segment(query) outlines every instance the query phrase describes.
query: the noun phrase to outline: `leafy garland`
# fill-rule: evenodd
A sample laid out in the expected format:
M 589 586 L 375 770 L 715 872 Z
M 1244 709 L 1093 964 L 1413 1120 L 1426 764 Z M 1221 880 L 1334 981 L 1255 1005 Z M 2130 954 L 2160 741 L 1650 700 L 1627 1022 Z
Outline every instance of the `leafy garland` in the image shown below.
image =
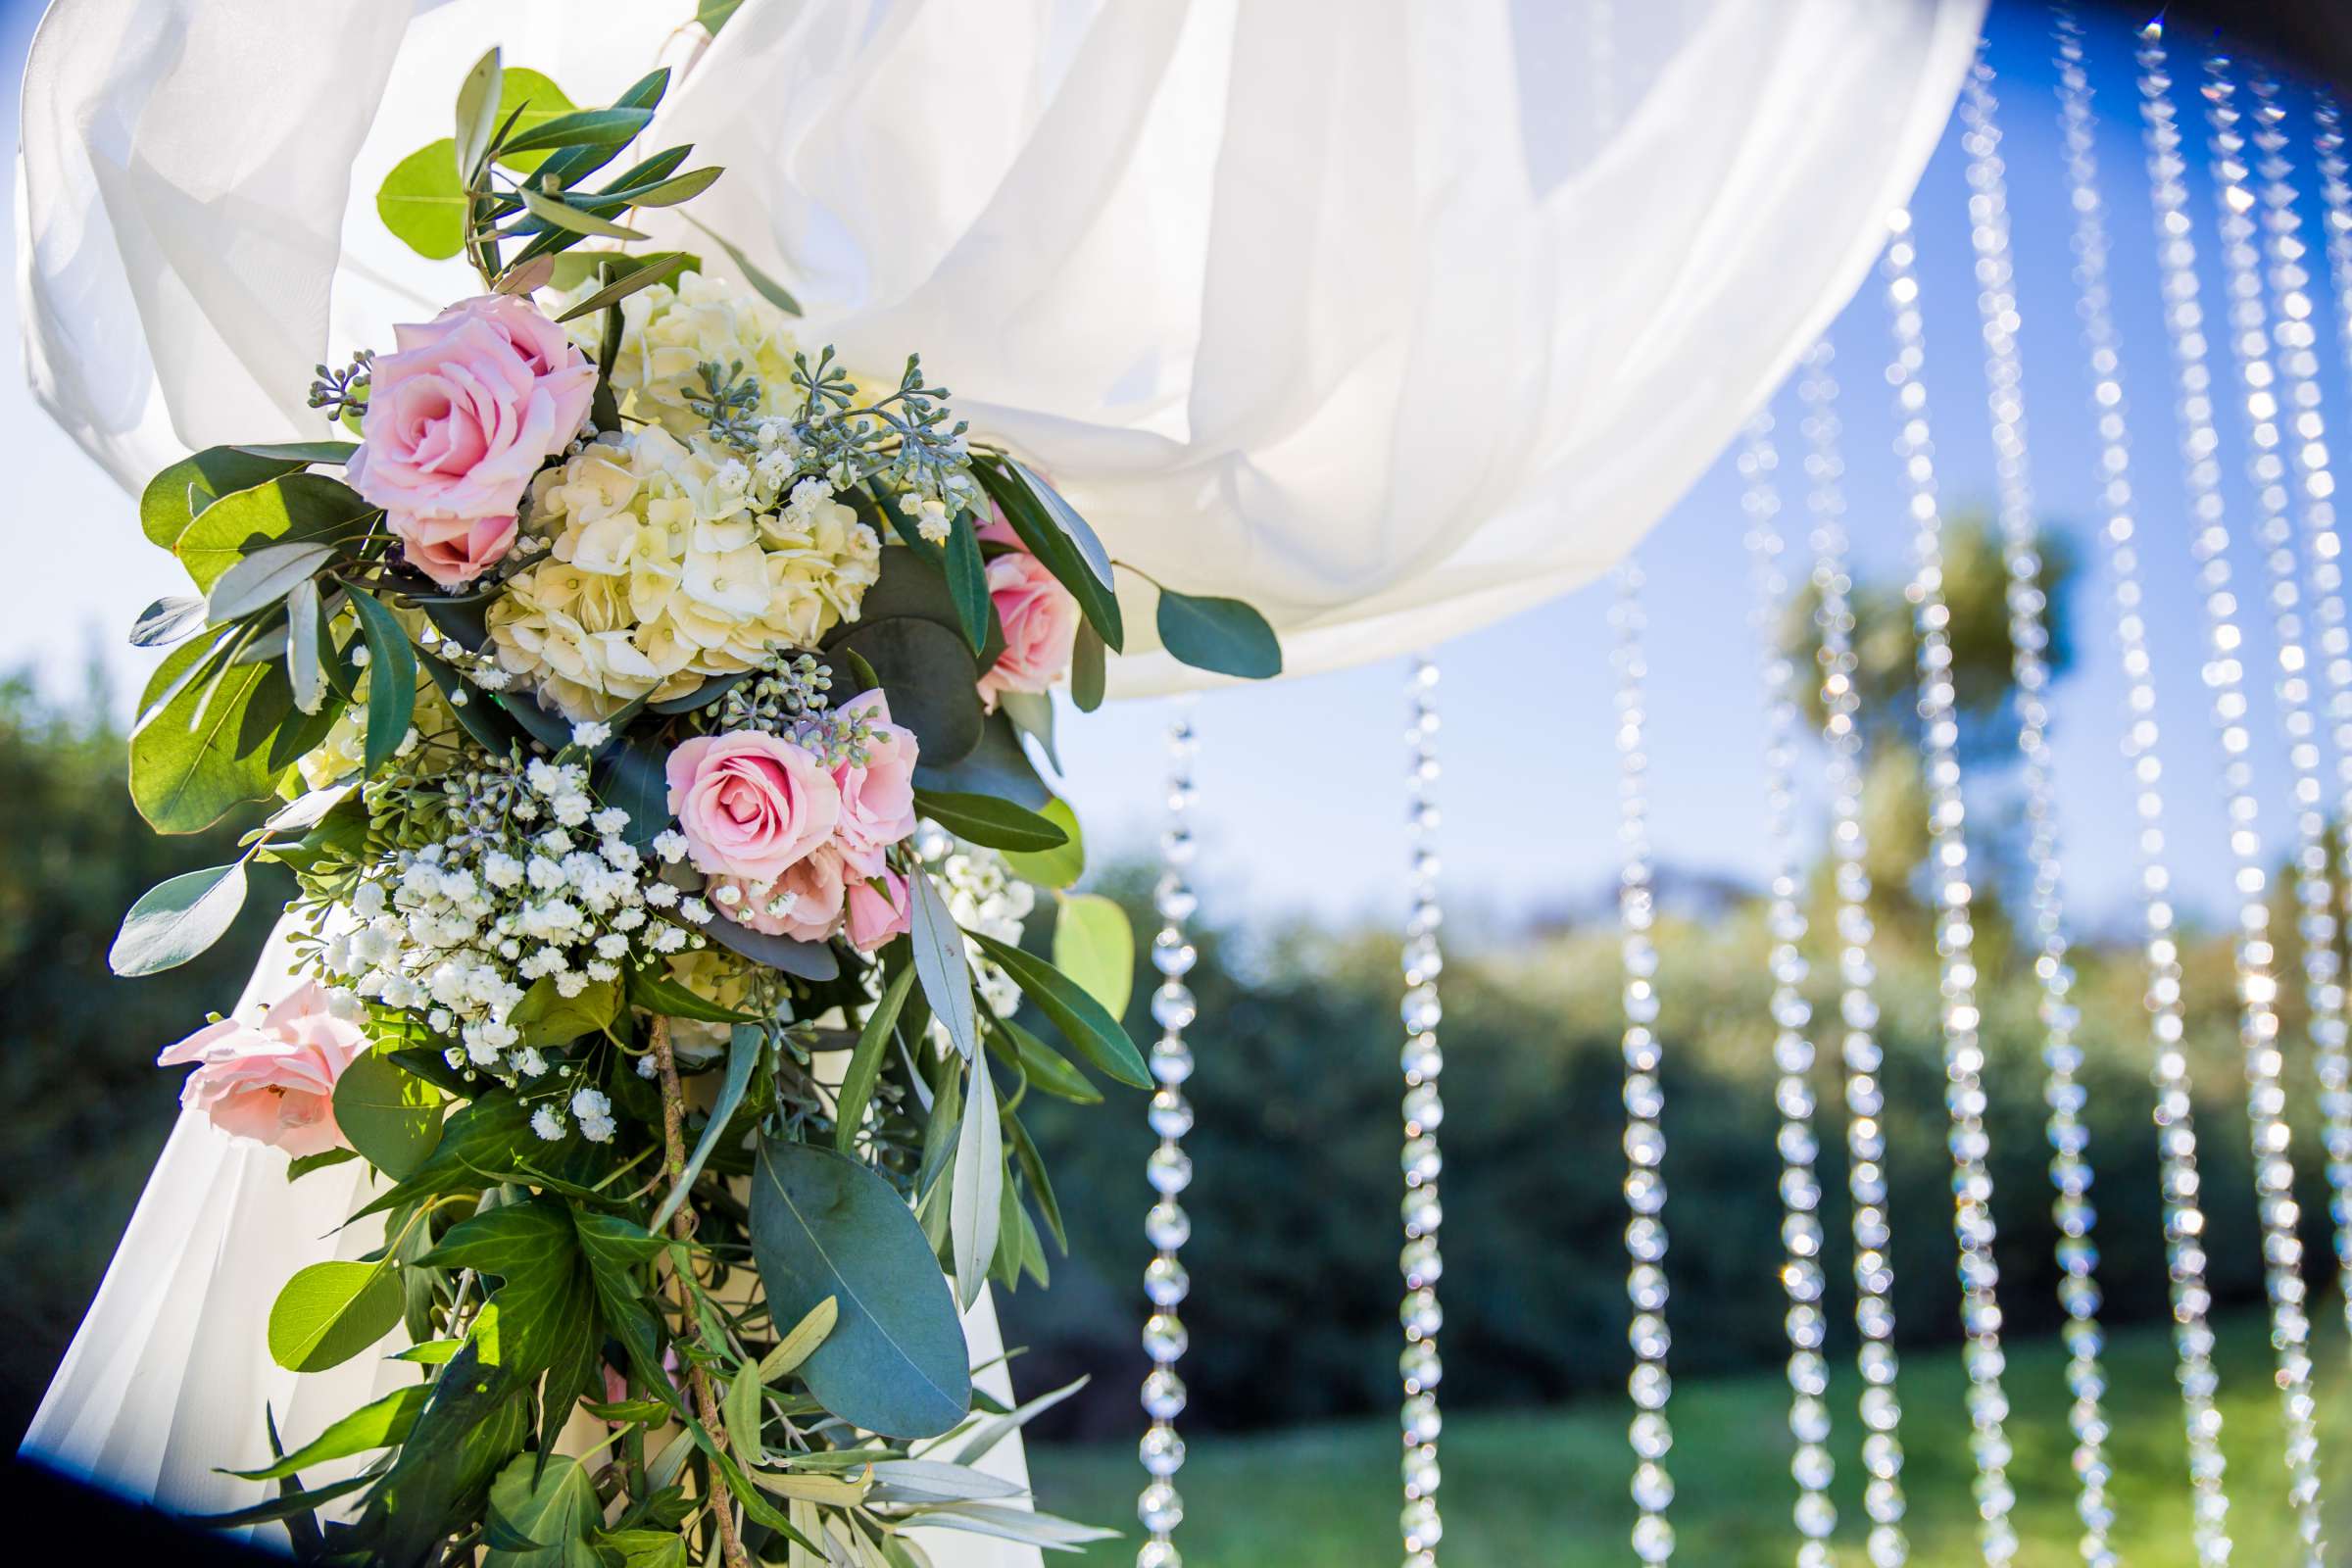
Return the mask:
M 374 1174 L 354 1221 L 381 1219 L 384 1245 L 357 1260 L 314 1263 L 285 1284 L 267 1326 L 271 1356 L 300 1373 L 347 1362 L 403 1328 L 416 1379 L 243 1470 L 276 1494 L 213 1524 L 283 1523 L 299 1558 L 318 1562 L 664 1565 L 784 1559 L 917 1568 L 908 1527 L 956 1528 L 1067 1548 L 1103 1534 L 1030 1510 L 974 1463 L 1057 1394 L 1008 1411 L 973 1390 L 958 1313 L 989 1280 L 1047 1279 L 1044 1232 L 1064 1243 L 1052 1185 L 1017 1111 L 1028 1093 L 1100 1101 L 1077 1061 L 1134 1088 L 1151 1080 L 1121 1023 L 1133 943 L 1114 905 L 1066 892 L 1084 867 L 1076 820 L 1032 765 L 1024 735 L 1051 754 L 1053 704 L 1041 689 L 978 689 L 1006 647 L 991 566 L 1028 556 L 1077 608 L 1066 678 L 1081 710 L 1101 703 L 1104 656 L 1124 641 L 1111 561 L 1067 501 L 1008 453 L 972 443 L 912 357 L 895 387 L 869 398 L 827 349 L 776 387 L 741 363 L 704 364 L 683 396 L 696 462 L 788 466 L 793 505 L 845 505 L 881 550 L 858 605 L 815 641 L 584 719 L 502 665 L 492 626 L 544 519 L 523 506 L 524 547 L 458 587 L 421 575 L 395 521 L 345 469 L 368 442 L 211 447 L 164 469 L 139 499 L 143 530 L 186 566 L 196 593 L 151 606 L 131 640 L 173 649 L 146 690 L 131 746 L 132 794 L 151 825 L 184 833 L 274 797 L 238 862 L 172 879 L 138 901 L 112 954 L 120 974 L 182 963 L 227 930 L 256 858 L 294 870 L 300 959 L 337 988 L 333 1012 L 362 1042 L 330 1088 L 334 1144 L 290 1160 L 289 1180 L 357 1157 Z M 576 296 L 557 321 L 597 320 L 595 390 L 585 431 L 546 466 L 626 447 L 648 418 L 615 378 L 633 296 L 701 271 L 691 253 L 623 254 L 629 211 L 683 203 L 720 175 L 671 147 L 588 189 L 648 124 L 668 81 L 656 71 L 605 108 L 579 109 L 537 73 L 504 70 L 495 49 L 465 78 L 451 135 L 401 162 L 377 197 L 386 224 L 425 256 L 466 258 L 497 301 L 556 288 Z M 745 734 L 838 771 L 881 756 L 884 711 L 919 745 L 912 802 L 928 824 L 858 869 L 863 894 L 904 899 L 886 942 L 775 934 L 680 859 L 671 769 L 683 747 Z M 1161 641 L 1180 660 L 1246 678 L 1279 671 L 1274 635 L 1247 605 L 1161 591 Z M 393 918 L 424 931 L 456 921 L 460 972 L 516 976 L 503 1000 L 477 1006 L 366 956 Z M 1058 966 L 972 909 L 1014 874 L 1054 895 Z M 547 947 L 510 966 L 491 947 L 558 904 L 605 922 L 584 968 Z M 380 366 L 365 354 L 314 384 L 312 406 L 363 435 Z M 341 725 L 365 735 L 348 772 L 305 792 L 303 776 Z M 796 316 L 793 297 L 717 240 L 759 300 Z M 226 1019 L 179 1049 L 196 1060 L 246 1026 Z M 357 1475 L 313 1487 L 301 1475 L 366 1455 Z M 577 1413 L 604 1425 L 588 1451 L 562 1437 Z M 568 898 L 525 904 L 524 864 Z M 1054 1045 L 1012 1015 L 1017 994 L 1059 1038 Z M 710 955 L 731 978 L 716 989 L 684 960 Z

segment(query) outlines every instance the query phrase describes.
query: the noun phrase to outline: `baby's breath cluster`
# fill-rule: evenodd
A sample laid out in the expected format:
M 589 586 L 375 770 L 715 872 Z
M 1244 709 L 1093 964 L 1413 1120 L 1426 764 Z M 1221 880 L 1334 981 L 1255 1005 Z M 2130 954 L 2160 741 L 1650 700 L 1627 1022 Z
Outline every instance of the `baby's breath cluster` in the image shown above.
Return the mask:
M 394 826 L 395 846 L 363 870 L 344 902 L 352 918 L 323 941 L 318 959 L 326 973 L 368 1001 L 421 1013 L 434 1032 L 459 1042 L 448 1051 L 452 1066 L 513 1082 L 539 1078 L 549 1065 L 512 1018 L 534 985 L 543 982 L 564 1000 L 619 980 L 625 966 L 703 945 L 689 926 L 709 921 L 710 907 L 659 876 L 662 851 L 673 858 L 682 847 L 664 840 L 650 858 L 627 840 L 628 813 L 596 803 L 582 762 L 536 758 L 519 761 L 475 754 L 466 766 L 432 782 L 393 780 L 368 792 L 372 816 Z M 571 1105 L 583 1136 L 599 1141 L 612 1136 L 611 1108 Z

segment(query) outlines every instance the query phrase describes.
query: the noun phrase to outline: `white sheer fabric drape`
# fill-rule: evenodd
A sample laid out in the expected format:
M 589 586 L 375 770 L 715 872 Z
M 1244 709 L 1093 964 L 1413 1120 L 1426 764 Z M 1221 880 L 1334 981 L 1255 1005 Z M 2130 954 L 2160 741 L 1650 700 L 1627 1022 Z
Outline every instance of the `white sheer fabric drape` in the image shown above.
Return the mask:
M 981 433 L 1012 442 L 1054 475 L 1119 557 L 1186 591 L 1246 595 L 1274 618 L 1298 673 L 1434 642 L 1567 590 L 1617 560 L 1691 481 L 1855 287 L 1941 128 L 1973 48 L 1984 0 L 1618 0 L 1597 61 L 1592 1 L 1007 0 L 749 0 L 701 56 L 683 0 L 455 0 L 416 8 L 253 0 L 60 0 L 35 41 L 24 99 L 22 266 L 31 376 L 46 406 L 127 485 L 192 445 L 316 434 L 303 401 L 314 362 L 338 359 L 471 286 L 460 263 L 425 264 L 381 232 L 371 196 L 393 161 L 442 133 L 464 69 L 492 40 L 585 102 L 616 90 L 659 55 L 691 64 L 652 131 L 730 170 L 692 211 L 804 298 L 808 339 L 874 368 L 918 349 Z M 1152 590 L 1129 577 L 1131 657 L 1113 663 L 1114 693 L 1160 691 L 1201 679 L 1152 652 Z M 664 213 L 652 226 L 726 265 L 708 238 Z M 1617 111 L 1605 132 L 1590 109 L 1602 68 Z

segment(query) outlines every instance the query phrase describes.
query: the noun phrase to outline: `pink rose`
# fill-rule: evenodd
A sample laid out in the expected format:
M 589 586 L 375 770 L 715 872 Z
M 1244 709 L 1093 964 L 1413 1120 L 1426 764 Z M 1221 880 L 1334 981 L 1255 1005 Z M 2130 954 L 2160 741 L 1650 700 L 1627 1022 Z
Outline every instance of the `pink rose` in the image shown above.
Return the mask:
M 348 480 L 368 501 L 386 510 L 389 526 L 403 541 L 409 561 L 444 587 L 459 587 L 506 555 L 514 538 L 516 510 L 530 481 L 546 459 L 567 445 L 586 422 L 595 387 L 595 368 L 557 326 L 523 299 L 489 296 L 459 302 L 428 323 L 397 325 L 398 351 L 372 361 L 362 446 L 348 464 Z
M 335 1121 L 332 1095 L 341 1074 L 368 1046 L 360 1027 L 330 1012 L 326 993 L 317 982 L 307 982 L 270 1008 L 258 1028 L 223 1018 L 162 1052 L 158 1065 L 198 1064 L 183 1088 L 182 1105 L 201 1108 L 223 1132 L 282 1148 L 289 1155 L 306 1156 L 348 1146 Z
M 807 750 L 764 732 L 745 731 L 688 739 L 672 751 L 666 765 L 667 808 L 678 820 L 693 864 L 705 873 L 754 883 L 771 882 L 828 841 L 839 817 L 842 796 L 830 772 Z
M 907 882 L 896 873 L 884 869 L 873 876 L 849 883 L 845 896 L 847 932 L 854 947 L 868 953 L 897 935 L 911 931 L 910 896 Z
M 886 849 L 911 835 L 915 825 L 912 776 L 917 760 L 918 741 L 911 731 L 891 721 L 885 694 L 877 688 L 852 699 L 841 711 L 867 715 L 869 726 L 863 765 L 845 760 L 832 771 L 842 804 L 833 841 L 855 872 L 868 877 L 882 871 Z
M 714 877 L 708 890 L 724 915 L 755 931 L 809 942 L 824 942 L 832 936 L 843 912 L 845 897 L 845 863 L 839 852 L 826 844 L 793 864 L 774 880 L 759 884 L 728 876 Z M 741 896 L 731 905 L 718 895 L 731 887 Z
M 1015 549 L 989 561 L 986 570 L 990 593 L 1004 630 L 1005 646 L 996 662 L 976 683 L 986 707 L 993 712 L 1001 691 L 1043 692 L 1069 666 L 1081 613 L 1075 600 L 1044 564 L 1025 550 Z M 1000 540 L 1011 530 L 998 522 L 983 530 L 983 537 Z

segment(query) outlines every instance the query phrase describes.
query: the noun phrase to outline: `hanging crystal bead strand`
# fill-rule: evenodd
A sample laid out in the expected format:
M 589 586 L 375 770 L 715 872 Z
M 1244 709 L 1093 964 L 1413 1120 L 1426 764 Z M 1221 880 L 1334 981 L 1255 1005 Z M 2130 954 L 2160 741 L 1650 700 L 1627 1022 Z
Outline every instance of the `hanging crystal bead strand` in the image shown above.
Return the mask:
M 1984 1052 L 1979 1032 L 1971 887 L 1954 701 L 1949 613 L 1942 592 L 1942 518 L 1937 505 L 1925 385 L 1919 377 L 1925 355 L 1911 214 L 1897 211 L 1884 264 L 1894 346 L 1886 376 L 1894 393 L 1898 431 L 1895 446 L 1915 533 L 1915 574 L 1909 589 L 1918 634 L 1917 662 L 1941 975 L 1942 1027 L 1962 1314 L 1982 1554 L 1988 1565 L 2011 1562 L 2019 1544 L 2009 1516 L 2015 1497 L 2005 1472 L 2012 1452 L 2004 1431 L 2009 1406 L 2000 1380 L 2004 1371 L 1988 1143 L 1984 1127 Z
M 1797 386 L 1807 445 L 1806 465 L 1824 728 L 1832 805 L 1831 850 L 1834 868 L 1850 1205 L 1861 1420 L 1868 1433 L 1862 1447 L 1865 1511 L 1872 1522 L 1866 1547 L 1873 1568 L 1898 1568 L 1908 1560 L 1897 1380 L 1883 1090 L 1870 944 L 1875 934 L 1867 906 L 1872 893 L 1862 798 L 1863 744 L 1857 721 L 1859 708 L 1847 553 L 1841 438 L 1833 344 L 1825 337 L 1805 355 Z
M 2299 886 L 2326 879 L 2326 821 L 2320 809 L 2319 755 L 2312 712 L 2280 444 L 2277 377 L 2268 354 L 2267 311 L 2257 275 L 2244 140 L 2227 58 L 2208 59 L 2206 89 L 2232 355 L 2237 367 L 2250 444 L 2249 467 L 2260 517 L 2257 533 L 2271 570 L 2271 600 L 2279 649 L 2278 706 L 2287 733 L 2298 819 Z M 2278 1383 L 2285 1431 L 2289 1495 L 2310 1564 L 2325 1556 L 2302 1250 L 2280 1071 L 2282 1065 L 2265 877 L 2255 826 L 2251 774 L 2238 748 L 2230 747 L 2233 796 L 2241 793 L 2246 808 L 2230 812 L 2241 842 L 2238 883 L 2246 904 L 2241 925 L 2245 1072 Z M 2244 705 L 2238 664 L 2232 659 L 2216 690 L 2233 692 L 2235 702 L 2218 710 L 2226 735 L 2243 732 Z M 2225 581 L 2227 563 L 2218 548 L 2212 565 Z M 2226 538 L 2217 514 L 2214 534 Z M 2233 634 L 2226 651 L 2242 646 Z
M 1800 951 L 1808 926 L 1798 899 L 1800 880 L 1793 820 L 1793 762 L 1797 720 L 1793 665 L 1779 642 L 1789 602 L 1772 416 L 1768 410 L 1751 419 L 1740 464 L 1755 596 L 1752 617 L 1762 662 L 1766 727 L 1764 759 L 1768 831 L 1773 862 L 1768 919 L 1777 1108 L 1785 1256 L 1781 1278 L 1788 1303 L 1784 1323 L 1790 1349 L 1786 1369 L 1790 1391 L 1788 1424 L 1796 1445 L 1790 1467 L 1799 1492 L 1792 1516 L 1801 1539 L 1796 1568 L 1830 1568 L 1829 1544 L 1838 1516 L 1827 1491 L 1835 1469 L 1829 1452 L 1828 1365 L 1821 1351 L 1824 1339 L 1821 1193 L 1816 1171 L 1815 1101 L 1810 1079 L 1815 1060 L 1810 1007 L 1801 991 L 1808 971 Z
M 2352 371 L 2352 194 L 2339 108 L 2325 94 L 2314 101 L 2315 146 L 2325 207 L 2325 241 L 2335 297 L 2339 340 L 2347 369 Z M 2328 1159 L 2327 1168 L 2341 1294 L 2348 1324 L 2352 1324 L 2352 1067 L 2342 1050 L 2322 1049 L 2317 1059 Z M 2352 867 L 2352 734 L 2346 730 L 2352 714 L 2344 710 L 2340 693 L 2332 700 L 2339 777 L 2347 791 L 2337 810 L 2345 838 L 2340 865 Z M 2331 681 L 2342 667 L 2345 653 L 2331 643 L 2327 649 Z M 2352 915 L 2352 876 L 2345 876 L 2338 891 L 2346 898 L 2346 915 Z M 2341 615 L 2322 620 L 2330 633 L 2341 632 Z M 2320 504 L 2315 495 L 2306 515 L 2316 513 Z
M 1636 1358 L 1628 1389 L 1637 1411 L 1629 1431 L 1637 1464 L 1631 1490 L 1639 1514 L 1630 1540 L 1640 1560 L 1653 1564 L 1670 1561 L 1676 1541 L 1666 1514 L 1675 1491 L 1664 1461 L 1673 1444 L 1667 1412 L 1671 1387 L 1665 1361 L 1670 1343 L 1665 1314 L 1670 1290 L 1663 1267 L 1668 1246 L 1664 1210 L 1661 1049 L 1657 1033 L 1656 955 L 1650 936 L 1654 912 L 1647 829 L 1642 577 L 1639 564 L 1629 561 L 1615 569 L 1611 611 L 1619 779 L 1621 872 L 1619 907 L 1621 929 L 1625 1128 L 1628 1272 L 1627 1289 L 1633 1312 L 1628 1335 Z
M 2096 128 L 2080 25 L 2070 14 L 2060 13 L 2056 29 L 2060 122 L 2075 227 L 2075 282 L 2089 367 L 2105 521 L 2100 536 L 2111 582 L 2117 645 L 2128 689 L 2128 725 L 2123 751 L 2133 776 L 2149 1021 L 2154 1052 L 2153 1082 L 2170 1297 L 2192 1492 L 2192 1537 L 2200 1568 L 2222 1568 L 2231 1552 L 2215 1376 L 2195 1127 L 2185 1053 L 2180 967 L 2165 834 L 2155 678 L 2148 644 L 2121 368 L 2107 273 L 2109 243 L 2095 162 Z
M 1188 879 L 1195 849 L 1189 818 L 1195 800 L 1193 700 L 1185 698 L 1168 731 L 1167 823 L 1162 838 L 1162 870 L 1153 896 L 1162 923 L 1152 948 L 1152 962 L 1164 979 L 1152 998 L 1152 1014 L 1163 1032 L 1151 1051 L 1150 1067 L 1158 1085 L 1148 1107 L 1148 1123 L 1161 1141 L 1149 1157 L 1147 1175 L 1158 1198 L 1147 1216 L 1147 1238 L 1156 1250 L 1144 1278 L 1152 1308 L 1142 1338 L 1152 1366 L 1142 1389 L 1142 1403 L 1151 1421 L 1138 1451 L 1151 1480 L 1139 1497 L 1137 1513 L 1149 1536 L 1137 1552 L 1137 1568 L 1181 1568 L 1182 1557 L 1171 1538 L 1185 1515 L 1173 1479 L 1185 1461 L 1185 1446 L 1173 1423 L 1186 1405 L 1187 1392 L 1174 1367 L 1190 1343 L 1177 1309 L 1189 1294 L 1189 1277 L 1177 1254 L 1190 1236 L 1190 1219 L 1178 1201 L 1191 1180 L 1192 1164 L 1180 1142 L 1193 1126 L 1194 1111 L 1182 1091 L 1195 1066 L 1184 1033 L 1197 1014 L 1197 1002 L 1184 981 L 1198 956 L 1185 928 L 1198 904 Z
M 1435 1339 L 1443 1320 L 1435 1286 L 1443 1270 L 1437 1242 L 1442 1213 L 1437 1185 L 1442 1163 L 1436 1133 L 1444 1114 L 1437 1084 L 1444 1062 L 1435 1031 L 1442 1017 L 1437 981 L 1444 964 L 1440 949 L 1439 860 L 1434 842 L 1440 818 L 1433 788 L 1441 771 L 1433 750 L 1439 719 L 1434 697 L 1440 669 L 1424 655 L 1413 660 L 1407 681 L 1407 822 L 1411 848 L 1408 877 L 1409 909 L 1400 962 L 1406 989 L 1401 1011 L 1406 1037 L 1400 1061 L 1404 1081 L 1402 1168 L 1405 1190 L 1401 1210 L 1405 1243 L 1399 1261 L 1405 1289 L 1400 1315 L 1406 1343 L 1400 1357 L 1403 1508 L 1400 1518 L 1404 1568 L 1435 1568 L 1443 1527 L 1435 1494 L 1440 1483 L 1437 1443 L 1442 1423 L 1435 1393 L 1443 1372 Z
M 2005 174 L 1992 69 L 1982 43 L 1960 106 L 1986 374 L 2018 722 L 2018 746 L 2024 764 L 2032 914 L 2043 1038 L 2045 1132 L 2051 1147 L 2060 1299 L 2068 1319 L 2065 1329 L 2078 1514 L 2084 1530 L 2079 1547 L 2086 1568 L 2112 1568 L 2118 1559 L 2108 1540 L 2114 1514 L 2105 1493 L 2112 1472 L 2103 1449 L 2108 1436 L 2096 1265 L 2086 1130 L 2080 1119 L 2086 1096 L 2077 1076 L 2083 1055 L 2073 1036 L 2079 1020 L 2065 921 L 2048 729 L 2048 630 L 2029 459 Z

